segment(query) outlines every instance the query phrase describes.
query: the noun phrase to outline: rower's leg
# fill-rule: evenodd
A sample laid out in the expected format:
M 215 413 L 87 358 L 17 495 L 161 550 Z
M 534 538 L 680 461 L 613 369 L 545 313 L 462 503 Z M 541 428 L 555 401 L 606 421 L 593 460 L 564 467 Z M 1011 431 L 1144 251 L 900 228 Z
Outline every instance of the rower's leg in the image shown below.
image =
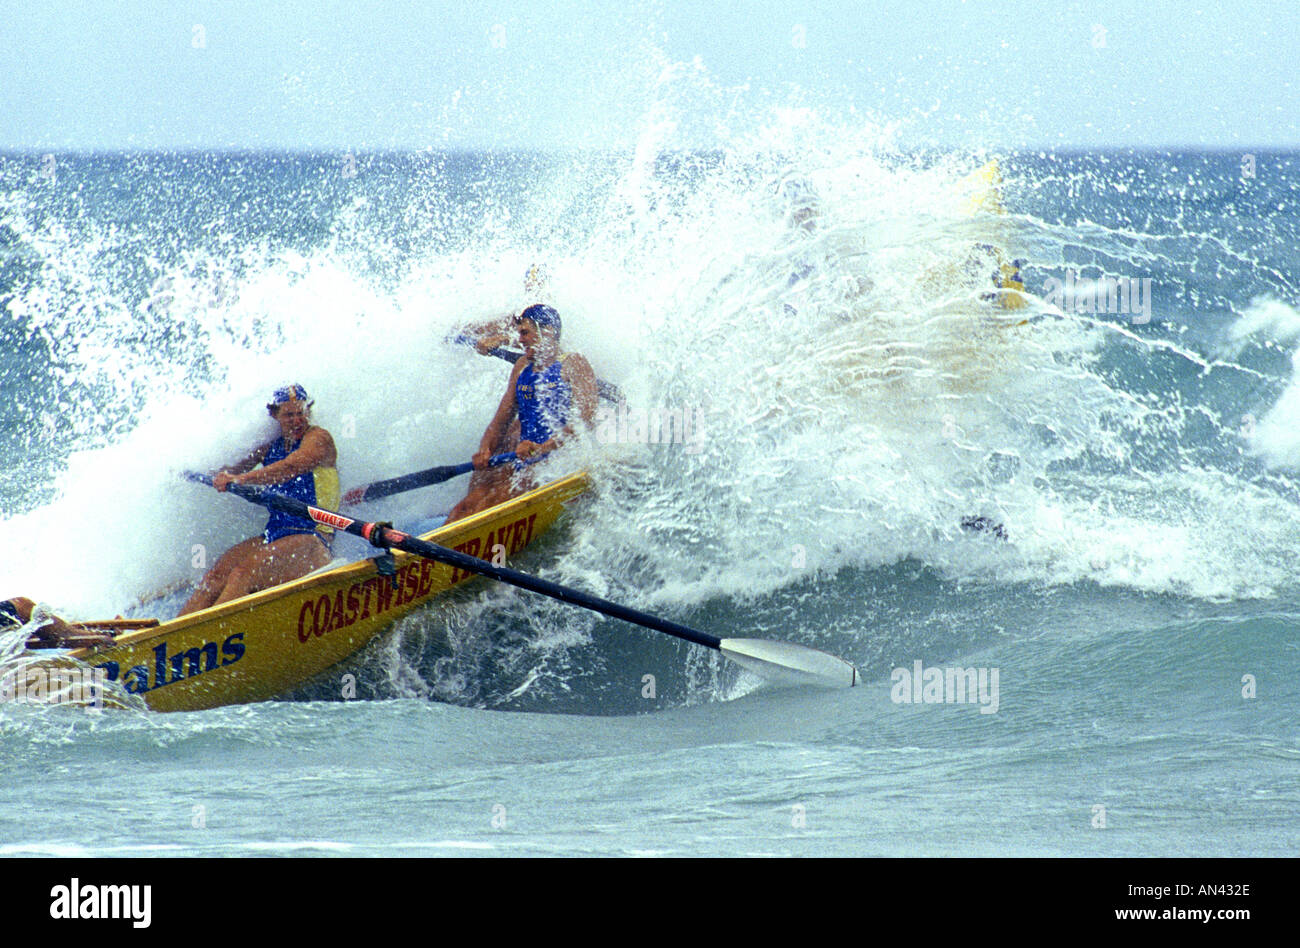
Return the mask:
M 506 464 L 480 473 L 487 475 L 476 490 L 470 491 L 463 500 L 454 507 L 447 519 L 446 524 L 464 518 L 510 499 L 515 493 L 513 486 L 513 465 Z
M 299 578 L 330 563 L 332 558 L 329 549 L 319 535 L 313 533 L 286 536 L 274 542 L 262 551 L 254 577 L 254 591 L 265 589 Z
M 200 581 L 195 591 L 178 614 L 182 616 L 211 606 L 216 603 L 231 575 L 245 560 L 261 546 L 265 545 L 264 539 L 259 536 L 245 540 L 227 550 Z
M 279 539 L 270 544 L 263 543 L 232 572 L 214 604 L 218 604 L 299 578 L 330 562 L 330 555 L 323 542 L 315 534 L 294 534 Z

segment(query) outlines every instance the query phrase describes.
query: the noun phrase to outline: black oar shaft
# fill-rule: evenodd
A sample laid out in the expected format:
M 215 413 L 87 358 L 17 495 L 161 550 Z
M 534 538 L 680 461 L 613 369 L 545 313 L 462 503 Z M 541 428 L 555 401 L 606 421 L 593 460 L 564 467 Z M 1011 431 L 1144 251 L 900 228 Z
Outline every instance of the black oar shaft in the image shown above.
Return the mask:
M 359 536 L 376 546 L 401 550 L 484 576 L 655 630 L 710 648 L 720 649 L 722 638 L 527 574 L 416 538 L 380 523 L 358 521 L 271 491 L 237 484 L 230 484 L 226 490 L 250 501 Z M 211 479 L 204 475 L 187 475 L 193 480 L 211 485 Z
M 613 617 L 672 635 L 714 649 L 719 648 L 722 640 L 718 637 L 567 587 L 505 567 L 499 566 L 472 556 L 415 538 L 390 528 L 382 528 L 377 545 L 390 547 L 439 561 L 453 566 Z
M 474 469 L 471 461 L 461 464 L 435 467 L 373 483 L 366 487 L 362 496 L 362 501 L 371 501 L 418 488 L 444 482 L 458 476 L 469 473 Z M 516 454 L 512 452 L 492 456 L 488 463 L 490 467 L 516 460 Z

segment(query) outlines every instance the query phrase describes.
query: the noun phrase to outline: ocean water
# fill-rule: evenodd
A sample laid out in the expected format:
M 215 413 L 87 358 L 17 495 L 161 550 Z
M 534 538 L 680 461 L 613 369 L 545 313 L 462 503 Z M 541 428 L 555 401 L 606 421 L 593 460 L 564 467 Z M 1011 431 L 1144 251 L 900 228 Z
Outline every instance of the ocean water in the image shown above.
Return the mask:
M 195 582 L 202 558 L 258 531 L 264 513 L 177 477 L 234 458 L 269 433 L 262 405 L 272 387 L 298 380 L 338 442 L 345 487 L 469 457 L 500 395 L 509 369 L 443 340 L 465 322 L 520 307 L 524 269 L 546 263 L 567 342 L 628 397 L 571 461 L 592 471 L 594 490 L 514 566 L 717 634 L 788 640 L 842 655 L 863 672 L 856 689 L 777 688 L 697 647 L 513 589 L 477 582 L 398 624 L 349 661 L 280 701 L 177 715 L 0 705 L 0 855 L 388 855 L 1213 856 L 1294 855 L 1300 843 L 1300 661 L 1296 633 L 1300 607 L 1300 321 L 1295 284 L 1298 156 L 1266 153 L 910 154 L 871 127 L 777 116 L 714 152 L 676 148 L 670 127 L 651 126 L 630 154 L 7 154 L 0 157 L 0 595 L 28 595 L 73 618 L 139 612 L 141 599 Z M 450 508 L 465 485 L 455 482 L 373 504 L 365 513 L 407 525 Z M 996 157 L 1007 214 L 971 214 L 969 173 Z M 1019 261 L 1028 304 L 1003 310 L 987 300 L 999 258 Z M 812 230 L 791 221 L 780 185 L 795 177 L 818 198 Z M 668 413 L 693 420 L 692 437 L 673 443 L 643 419 Z

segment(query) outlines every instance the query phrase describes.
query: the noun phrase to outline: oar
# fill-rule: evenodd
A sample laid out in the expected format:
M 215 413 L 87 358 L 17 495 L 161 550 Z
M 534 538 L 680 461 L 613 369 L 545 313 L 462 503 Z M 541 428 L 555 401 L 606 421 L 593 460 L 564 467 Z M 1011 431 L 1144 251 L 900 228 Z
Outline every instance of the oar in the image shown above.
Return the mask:
M 722 638 L 527 574 L 491 563 L 405 534 L 382 522 L 361 522 L 264 489 L 232 484 L 226 490 L 255 503 L 362 537 L 377 547 L 397 549 L 481 575 L 714 649 L 729 659 L 768 678 L 774 676 L 839 686 L 854 686 L 859 678 L 855 666 L 828 653 L 791 643 L 749 638 Z M 211 485 L 210 476 L 188 472 L 187 479 Z
M 132 631 L 155 627 L 161 624 L 157 618 L 139 619 L 127 619 L 119 617 L 111 620 L 99 620 L 71 623 L 70 626 L 75 629 L 98 630 L 112 632 Z
M 77 649 L 110 644 L 114 636 L 122 632 L 154 627 L 160 624 L 158 619 L 119 619 L 86 622 L 64 623 L 64 631 L 54 634 L 52 638 L 42 638 L 39 632 L 26 639 L 26 649 Z
M 33 636 L 26 641 L 25 646 L 28 650 L 61 649 L 74 650 L 94 646 L 101 646 L 112 643 L 112 633 L 107 631 L 98 633 L 88 630 L 77 630 L 74 626 L 74 631 L 67 633 L 52 641 Z
M 354 488 L 343 495 L 342 501 L 343 505 L 352 505 L 443 482 L 457 476 L 469 473 L 474 469 L 472 461 L 461 464 L 432 467 L 424 470 L 372 483 L 363 487 Z M 516 453 L 510 452 L 492 456 L 488 462 L 488 466 L 495 466 L 516 460 Z
M 600 397 L 617 405 L 623 398 L 621 391 L 617 386 L 597 377 L 597 392 Z M 524 353 L 500 347 L 496 347 L 486 351 L 487 355 L 493 356 L 514 364 Z M 467 334 L 462 333 L 452 337 L 449 341 L 455 344 L 477 347 L 477 341 Z
M 74 649 L 109 644 L 111 638 L 121 633 L 156 627 L 161 623 L 158 619 L 118 619 L 67 623 L 68 631 L 58 638 L 56 643 L 47 642 L 36 636 L 29 638 L 26 644 L 28 649 L 45 649 L 49 648 Z

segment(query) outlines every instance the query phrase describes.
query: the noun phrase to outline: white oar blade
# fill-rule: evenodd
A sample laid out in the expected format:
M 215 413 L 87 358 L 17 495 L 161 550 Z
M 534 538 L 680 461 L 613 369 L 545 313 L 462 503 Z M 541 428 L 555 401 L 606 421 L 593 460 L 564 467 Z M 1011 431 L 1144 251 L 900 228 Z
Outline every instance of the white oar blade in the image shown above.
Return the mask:
M 758 639 L 727 638 L 720 641 L 719 649 L 725 657 L 768 679 L 842 687 L 850 687 L 856 684 L 858 676 L 855 666 L 829 653 L 790 643 Z

